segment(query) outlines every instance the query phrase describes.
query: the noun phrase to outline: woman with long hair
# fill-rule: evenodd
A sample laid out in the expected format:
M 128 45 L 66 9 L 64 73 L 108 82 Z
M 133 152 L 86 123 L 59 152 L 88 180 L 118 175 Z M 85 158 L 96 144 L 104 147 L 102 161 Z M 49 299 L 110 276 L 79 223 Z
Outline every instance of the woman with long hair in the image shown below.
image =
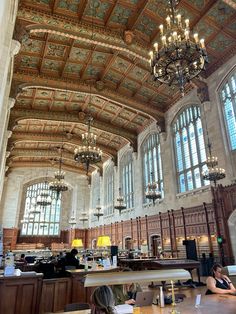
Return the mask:
M 115 303 L 113 293 L 110 287 L 106 286 L 100 286 L 95 289 L 91 297 L 92 305 L 92 314 L 115 314 L 116 312 L 114 308 Z
M 207 296 L 209 294 L 236 294 L 236 290 L 230 279 L 225 275 L 222 274 L 222 271 L 223 267 L 219 264 L 214 264 L 212 268 L 211 274 L 212 275 L 208 277 L 206 282 L 208 290 L 206 292 Z

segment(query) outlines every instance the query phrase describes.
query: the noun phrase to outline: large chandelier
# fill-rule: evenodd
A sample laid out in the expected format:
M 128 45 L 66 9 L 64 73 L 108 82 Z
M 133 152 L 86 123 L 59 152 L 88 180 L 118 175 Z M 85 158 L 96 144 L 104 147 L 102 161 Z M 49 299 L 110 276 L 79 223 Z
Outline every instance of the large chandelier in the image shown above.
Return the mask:
M 96 207 L 96 212 L 94 214 L 95 218 L 96 216 L 99 222 L 100 217 L 102 217 L 104 215 L 103 212 L 101 212 L 102 209 L 100 205 L 100 199 L 98 199 L 98 205 Z
M 119 195 L 117 199 L 117 204 L 113 207 L 118 210 L 119 210 L 119 214 L 121 215 L 122 210 L 126 209 L 126 205 L 124 201 L 124 198 L 121 193 L 121 188 L 119 188 Z
M 157 184 L 154 180 L 153 176 L 153 172 L 151 172 L 150 175 L 151 175 L 151 179 L 152 181 L 147 184 L 145 196 L 146 196 L 146 198 L 153 201 L 153 206 L 154 204 L 156 199 L 160 199 L 162 197 L 161 193 L 158 189 L 158 185 Z
M 60 192 L 63 192 L 68 190 L 68 185 L 65 181 L 65 173 L 66 172 L 62 171 L 62 148 L 60 148 L 60 154 L 59 165 L 59 169 L 54 175 L 54 180 L 49 183 L 49 189 L 56 192 L 57 198 L 58 200 Z
M 209 156 L 207 157 L 206 164 L 208 169 L 202 172 L 202 176 L 204 180 L 207 180 L 214 183 L 215 187 L 217 182 L 218 181 L 222 179 L 225 178 L 226 174 L 225 173 L 225 169 L 218 167 L 218 158 L 213 156 L 212 155 L 211 148 L 211 144 L 208 137 L 208 145 Z
M 91 131 L 91 122 L 93 121 L 93 117 L 89 115 L 88 120 L 88 130 L 87 132 L 82 134 L 82 145 L 78 146 L 74 151 L 75 153 L 74 157 L 75 161 L 79 162 L 85 165 L 86 170 L 86 174 L 88 174 L 88 172 L 90 164 L 92 164 L 97 163 L 101 161 L 102 154 L 102 150 L 99 149 L 96 145 L 96 140 L 97 136 L 93 133 Z
M 159 25 L 161 40 L 161 47 L 159 47 L 158 42 L 154 43 L 154 50 L 150 51 L 150 64 L 152 71 L 153 78 L 165 84 L 172 85 L 178 85 L 182 94 L 184 92 L 184 88 L 186 83 L 190 82 L 190 80 L 198 75 L 205 67 L 205 63 L 208 63 L 208 60 L 205 46 L 204 39 L 199 40 L 197 32 L 194 34 L 192 40 L 189 25 L 189 19 L 185 19 L 183 23 L 181 15 L 176 13 L 176 6 L 179 1 L 175 0 L 169 0 L 170 8 L 170 12 L 166 19 L 166 30 L 163 25 Z

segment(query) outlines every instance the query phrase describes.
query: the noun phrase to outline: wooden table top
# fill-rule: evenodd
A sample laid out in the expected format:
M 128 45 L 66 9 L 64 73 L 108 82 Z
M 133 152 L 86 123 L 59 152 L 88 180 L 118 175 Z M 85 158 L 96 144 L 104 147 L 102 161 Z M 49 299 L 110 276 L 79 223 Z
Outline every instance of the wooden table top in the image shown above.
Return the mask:
M 195 308 L 195 298 L 187 298 L 182 302 L 177 305 L 176 309 L 182 314 L 211 314 L 215 313 L 216 314 L 220 313 L 227 314 L 236 314 L 236 296 L 226 295 L 211 295 L 207 296 L 202 296 L 201 306 L 199 308 Z M 165 308 L 161 308 L 155 305 L 145 307 L 141 307 L 141 314 L 169 314 L 171 310 L 171 306 L 165 306 Z M 68 314 L 91 314 L 90 310 L 83 310 L 81 311 L 66 312 Z

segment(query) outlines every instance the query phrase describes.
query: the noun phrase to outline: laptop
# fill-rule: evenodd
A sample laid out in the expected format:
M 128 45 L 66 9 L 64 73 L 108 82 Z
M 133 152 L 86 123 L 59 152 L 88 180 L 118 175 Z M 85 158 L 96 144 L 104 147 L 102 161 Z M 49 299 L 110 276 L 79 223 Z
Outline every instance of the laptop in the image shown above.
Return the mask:
M 146 306 L 152 305 L 153 299 L 154 294 L 153 291 L 146 291 L 144 292 L 137 292 L 136 297 L 135 307 L 136 306 L 141 306 L 139 307 Z

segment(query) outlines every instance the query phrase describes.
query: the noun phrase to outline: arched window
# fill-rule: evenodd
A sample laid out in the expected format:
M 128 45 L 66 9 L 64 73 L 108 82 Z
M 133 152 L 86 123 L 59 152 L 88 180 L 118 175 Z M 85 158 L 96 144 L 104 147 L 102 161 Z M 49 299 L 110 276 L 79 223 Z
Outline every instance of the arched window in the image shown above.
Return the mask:
M 134 206 L 134 202 L 133 183 L 133 169 L 132 152 L 129 153 L 125 154 L 126 155 L 122 157 L 120 164 L 120 175 L 122 194 L 127 208 L 133 208 Z
M 28 222 L 22 223 L 21 233 L 22 235 L 33 236 L 43 235 L 48 236 L 59 235 L 60 228 L 59 227 L 60 222 L 61 206 L 61 195 L 60 193 L 58 199 L 55 191 L 48 190 L 48 184 L 44 182 L 40 182 L 34 184 L 27 187 L 26 191 L 24 209 L 24 217 L 28 217 Z M 46 190 L 48 192 L 51 198 L 51 205 L 45 206 L 43 207 L 39 207 L 41 213 L 33 214 L 29 214 L 32 209 L 34 209 L 34 205 L 36 204 L 37 200 L 41 193 Z
M 224 109 L 224 115 L 226 126 L 228 136 L 231 150 L 235 150 L 236 148 L 236 72 L 234 72 L 234 73 L 230 75 L 224 83 L 220 90 L 220 96 Z
M 162 198 L 164 197 L 163 184 L 163 178 L 162 167 L 161 154 L 160 143 L 159 134 L 155 133 L 156 134 L 151 134 L 144 142 L 142 145 L 143 161 L 143 175 L 144 197 L 144 203 L 151 201 L 145 198 L 145 192 L 147 191 L 147 187 L 148 183 L 154 181 L 157 183 L 158 189 L 162 194 Z
M 106 216 L 114 213 L 114 169 L 113 165 L 109 165 L 108 168 L 105 169 L 104 178 L 104 216 Z
M 206 161 L 206 155 L 203 131 L 202 126 L 200 108 L 197 106 L 192 106 L 187 108 L 180 113 L 175 120 L 173 124 L 174 142 L 177 177 L 178 192 L 180 193 L 199 188 L 204 185 L 209 184 L 209 182 L 203 180 L 201 175 L 203 171 L 207 170 Z

